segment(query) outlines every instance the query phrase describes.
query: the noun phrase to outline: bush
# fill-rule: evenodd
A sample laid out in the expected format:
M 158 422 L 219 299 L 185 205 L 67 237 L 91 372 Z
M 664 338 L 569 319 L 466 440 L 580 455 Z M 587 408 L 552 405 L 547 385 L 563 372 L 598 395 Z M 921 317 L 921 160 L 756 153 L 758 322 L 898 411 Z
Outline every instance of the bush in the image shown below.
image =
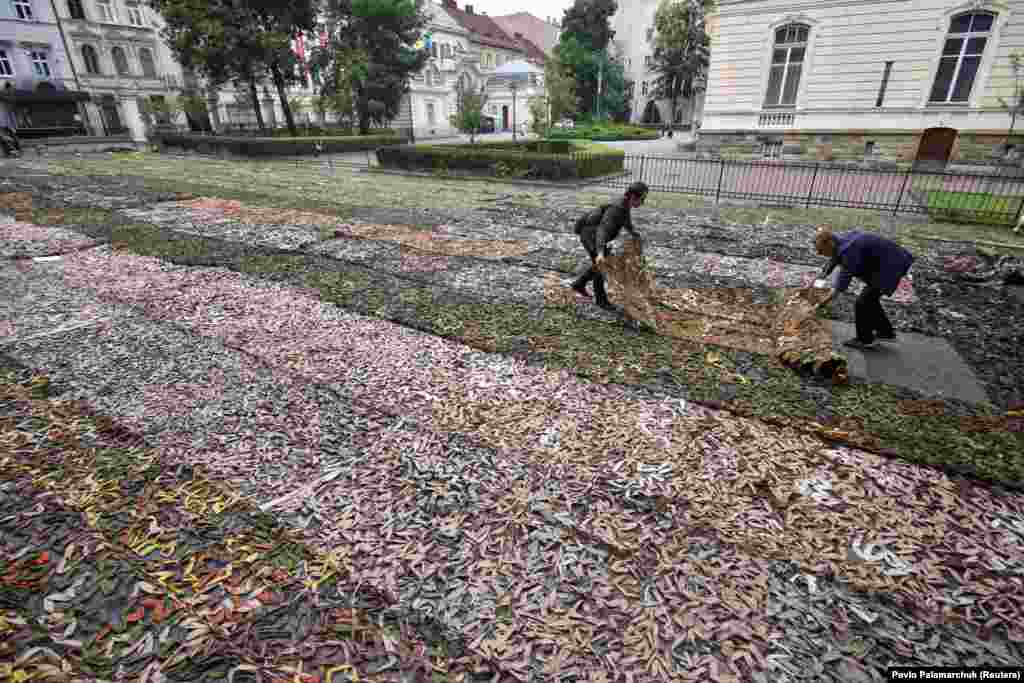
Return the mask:
M 399 144 L 402 140 L 396 135 L 349 136 L 289 138 L 241 137 L 177 134 L 161 134 L 157 139 L 162 151 L 177 148 L 184 150 L 192 150 L 205 154 L 227 154 L 250 157 L 301 155 L 312 155 L 315 151 L 314 145 L 319 142 L 322 146 L 322 153 L 340 153 L 373 150 L 383 146 Z
M 358 135 L 358 130 L 351 127 L 330 126 L 322 127 L 318 125 L 312 125 L 308 126 L 297 124 L 297 137 L 303 138 L 308 137 L 346 137 Z M 377 136 L 388 135 L 398 137 L 399 133 L 393 129 L 387 128 L 381 128 L 379 129 L 371 129 L 370 135 Z M 276 128 L 271 131 L 271 136 L 275 138 L 284 138 L 291 137 L 290 131 L 286 128 Z
M 568 140 L 572 139 L 602 141 L 642 140 L 657 140 L 660 136 L 659 131 L 636 126 L 602 123 L 604 124 L 582 125 L 577 124 L 575 128 L 569 129 L 554 128 L 548 131 L 547 137 L 553 139 Z
M 556 180 L 594 177 L 623 171 L 624 155 L 623 151 L 604 148 L 572 153 L 533 151 L 553 148 L 550 142 L 542 141 L 530 143 L 494 143 L 487 145 L 407 145 L 384 147 L 377 150 L 378 161 L 383 167 L 417 171 L 430 170 L 437 172 L 461 170 L 499 177 L 508 176 Z M 556 143 L 554 147 L 563 148 Z

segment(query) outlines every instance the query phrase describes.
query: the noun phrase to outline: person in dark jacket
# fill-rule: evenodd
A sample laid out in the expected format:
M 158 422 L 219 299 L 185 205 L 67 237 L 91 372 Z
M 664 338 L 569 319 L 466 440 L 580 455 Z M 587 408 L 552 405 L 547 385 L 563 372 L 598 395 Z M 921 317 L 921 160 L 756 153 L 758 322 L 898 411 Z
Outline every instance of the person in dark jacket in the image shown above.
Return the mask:
M 610 245 L 618 236 L 623 227 L 635 238 L 640 239 L 640 235 L 636 232 L 631 219 L 631 210 L 642 205 L 648 192 L 648 186 L 642 182 L 633 182 L 627 189 L 621 201 L 611 204 L 603 205 L 588 212 L 575 223 L 575 231 L 580 237 L 581 242 L 591 259 L 591 265 L 572 285 L 572 289 L 582 296 L 589 297 L 586 286 L 593 279 L 597 305 L 605 309 L 612 308 L 605 289 L 605 279 L 599 268 L 605 257 L 610 255 Z
M 895 341 L 895 335 L 892 325 L 881 306 L 881 296 L 892 296 L 916 259 L 912 254 L 897 243 L 877 235 L 855 231 L 841 234 L 834 234 L 828 230 L 821 230 L 816 234 L 815 242 L 817 254 L 831 258 L 823 269 L 822 277 L 827 278 L 838 265 L 841 269 L 832 291 L 821 305 L 831 302 L 837 292 L 846 292 L 854 276 L 866 284 L 855 304 L 856 337 L 843 343 L 848 347 L 863 350 L 873 348 L 876 340 Z

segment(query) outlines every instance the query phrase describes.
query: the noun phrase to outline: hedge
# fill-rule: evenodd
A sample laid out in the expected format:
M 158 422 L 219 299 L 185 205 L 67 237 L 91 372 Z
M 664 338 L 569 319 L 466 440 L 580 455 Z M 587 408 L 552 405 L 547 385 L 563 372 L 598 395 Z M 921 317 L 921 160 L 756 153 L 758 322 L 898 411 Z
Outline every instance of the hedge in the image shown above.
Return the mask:
M 315 153 L 314 145 L 318 142 L 322 143 L 322 153 L 339 153 L 363 151 L 400 143 L 402 139 L 394 135 L 366 136 L 343 136 L 312 138 L 279 138 L 222 136 L 175 134 L 160 134 L 157 141 L 162 151 L 177 148 L 184 150 L 193 150 L 205 154 L 235 155 L 248 157 L 265 156 L 307 155 Z
M 297 137 L 303 138 L 308 137 L 346 137 L 358 135 L 358 130 L 351 127 L 330 126 L 324 127 L 317 125 L 307 125 L 296 124 Z M 368 134 L 374 136 L 388 136 L 399 137 L 398 131 L 390 128 L 372 128 Z M 271 136 L 275 138 L 291 137 L 290 131 L 286 128 L 276 128 L 271 131 Z
M 417 171 L 430 170 L 434 171 L 463 170 L 501 177 L 509 176 L 555 180 L 595 177 L 624 171 L 624 153 L 619 150 L 598 150 L 567 154 L 522 151 L 497 143 L 486 147 L 478 145 L 406 145 L 383 147 L 377 150 L 377 157 L 381 167 Z
M 546 137 L 553 139 L 607 141 L 646 140 L 652 140 L 659 139 L 660 133 L 656 130 L 633 126 L 609 125 L 605 126 L 599 125 L 591 126 L 579 125 L 572 129 L 565 129 L 553 128 L 548 131 Z

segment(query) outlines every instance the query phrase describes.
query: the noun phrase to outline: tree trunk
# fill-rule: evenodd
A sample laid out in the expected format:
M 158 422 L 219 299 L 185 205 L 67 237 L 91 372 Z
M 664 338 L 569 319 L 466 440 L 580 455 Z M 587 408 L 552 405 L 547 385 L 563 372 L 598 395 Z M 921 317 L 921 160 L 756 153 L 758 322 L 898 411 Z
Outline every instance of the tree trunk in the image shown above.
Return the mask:
M 250 73 L 249 78 L 249 92 L 256 115 L 258 127 L 261 131 L 265 130 L 265 125 L 263 117 L 254 73 Z
M 285 81 L 279 65 L 275 62 L 271 67 L 272 77 L 276 87 L 284 114 L 289 132 L 292 137 L 298 137 L 297 129 L 295 124 L 293 115 L 288 102 L 286 91 Z

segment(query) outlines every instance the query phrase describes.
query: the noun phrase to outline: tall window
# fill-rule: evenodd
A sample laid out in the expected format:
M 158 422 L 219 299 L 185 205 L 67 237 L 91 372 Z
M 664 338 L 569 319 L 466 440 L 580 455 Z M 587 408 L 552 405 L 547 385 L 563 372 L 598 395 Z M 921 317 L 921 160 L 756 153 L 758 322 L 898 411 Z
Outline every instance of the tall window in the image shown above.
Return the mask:
M 960 14 L 953 18 L 944 44 L 939 66 L 929 99 L 932 103 L 967 103 L 985 50 L 995 18 L 994 14 L 982 12 Z
M 775 32 L 769 80 L 765 101 L 765 107 L 795 107 L 806 49 L 809 27 L 801 24 L 790 24 L 779 28 Z
M 81 50 L 86 71 L 90 74 L 99 74 L 100 70 L 98 57 L 95 48 L 90 45 L 84 45 Z
M 141 65 L 143 74 L 147 77 L 154 78 L 157 76 L 156 71 L 155 64 L 152 53 L 148 48 L 141 48 L 139 51 L 139 58 Z
M 143 21 L 142 10 L 138 4 L 128 4 L 127 8 L 129 23 L 134 26 L 141 27 L 143 26 Z
M 49 78 L 51 74 L 50 68 L 48 62 L 48 56 L 45 51 L 37 50 L 29 51 L 30 60 L 31 59 L 35 76 L 39 78 Z
M 110 0 L 97 0 L 98 16 L 100 22 L 113 23 L 116 21 L 116 16 L 112 4 Z
M 84 7 L 81 0 L 68 0 L 68 9 L 70 17 L 74 19 L 85 20 L 85 16 Z
M 427 111 L 428 124 L 432 126 L 436 125 L 436 112 L 434 103 L 428 102 L 426 107 Z
M 129 75 L 129 67 L 125 52 L 121 47 L 115 46 L 111 52 L 116 71 L 121 75 Z
M 6 51 L 0 49 L 0 76 L 5 76 L 9 77 L 14 75 L 11 61 Z
M 33 20 L 33 15 L 31 1 L 29 0 L 13 0 L 13 6 L 15 11 L 15 15 L 18 19 L 25 20 Z

